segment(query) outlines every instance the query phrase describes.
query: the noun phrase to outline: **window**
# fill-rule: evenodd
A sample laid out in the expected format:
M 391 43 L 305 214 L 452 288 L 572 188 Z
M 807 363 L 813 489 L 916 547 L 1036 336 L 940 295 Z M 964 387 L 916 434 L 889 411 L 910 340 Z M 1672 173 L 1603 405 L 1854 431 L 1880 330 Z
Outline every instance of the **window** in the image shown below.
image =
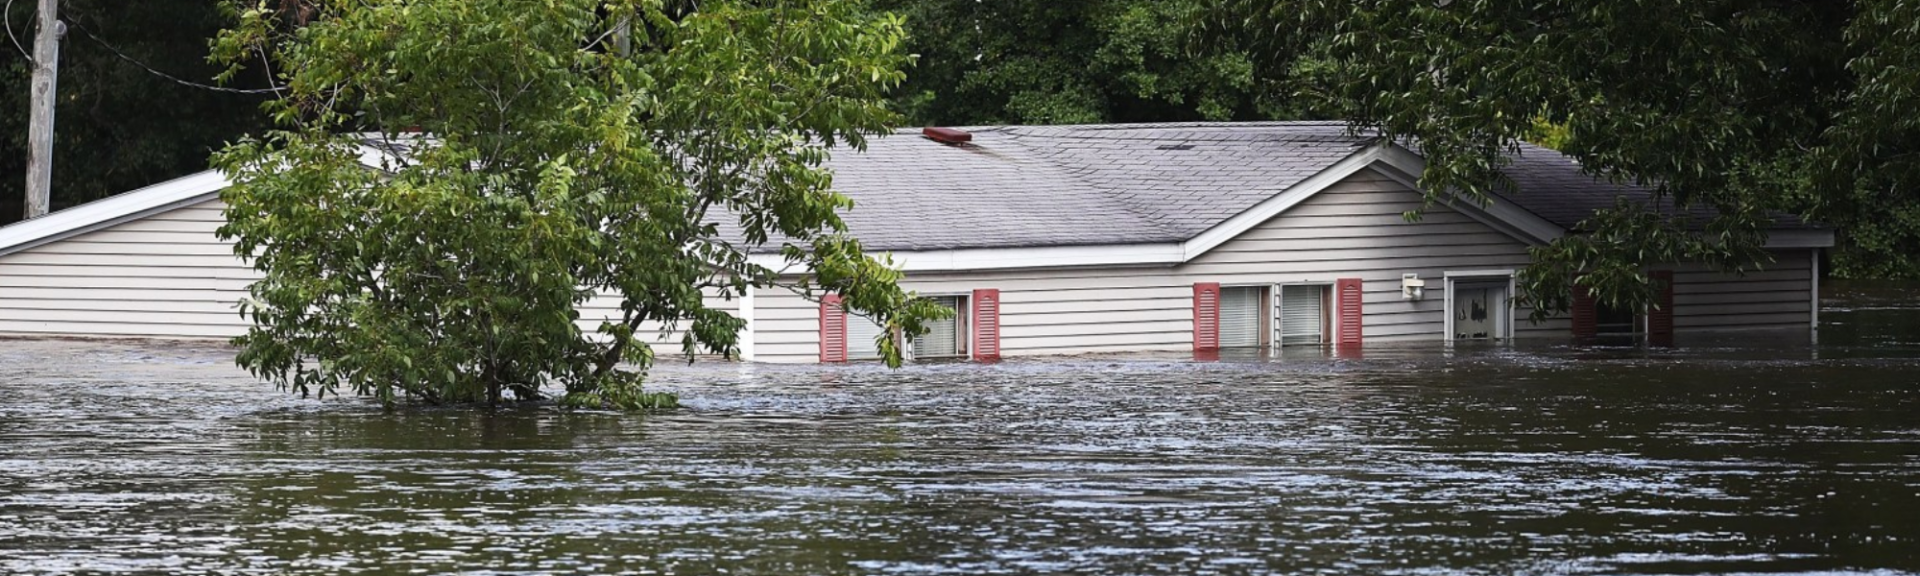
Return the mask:
M 952 318 L 934 321 L 928 324 L 929 331 L 915 339 L 912 345 L 913 357 L 920 358 L 960 357 L 966 355 L 968 309 L 966 296 L 935 296 L 928 299 L 955 312 Z
M 1303 346 L 1324 344 L 1327 340 L 1329 317 L 1327 313 L 1328 285 L 1284 285 L 1279 287 L 1279 326 L 1277 340 L 1281 346 Z
M 1603 302 L 1596 302 L 1595 307 L 1597 332 L 1601 334 L 1630 334 L 1637 333 L 1637 312 L 1631 308 L 1616 306 Z
M 846 318 L 847 334 L 847 359 L 852 360 L 876 360 L 882 358 L 875 340 L 882 332 L 882 328 L 872 320 L 862 315 L 848 313 Z
M 1220 291 L 1219 344 L 1220 348 L 1258 348 L 1265 344 L 1262 337 L 1266 327 L 1267 291 L 1265 287 L 1223 287 Z

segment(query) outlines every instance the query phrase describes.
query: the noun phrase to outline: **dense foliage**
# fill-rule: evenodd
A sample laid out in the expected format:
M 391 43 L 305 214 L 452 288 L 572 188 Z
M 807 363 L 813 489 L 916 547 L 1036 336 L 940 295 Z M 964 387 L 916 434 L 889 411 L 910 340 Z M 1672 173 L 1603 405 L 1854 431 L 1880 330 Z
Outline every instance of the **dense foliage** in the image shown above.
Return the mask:
M 1038 2 L 1029 0 L 878 0 L 875 7 L 903 15 L 909 29 L 908 50 L 920 57 L 896 97 L 901 109 L 916 123 L 933 125 L 1044 124 L 1202 120 L 1290 119 L 1300 114 L 1272 72 L 1255 69 L 1257 47 L 1243 40 L 1248 34 L 1217 35 L 1201 45 L 1196 33 L 1213 0 L 1083 0 Z
M 1694 260 L 1740 271 L 1768 264 L 1765 228 L 1782 213 L 1833 225 L 1842 236 L 1835 266 L 1845 274 L 1883 276 L 1920 274 L 1920 115 L 1912 114 L 1920 100 L 1920 4 L 1891 0 L 1836 2 L 1741 0 L 1587 2 L 1571 0 L 1300 0 L 1280 3 L 1234 2 L 1214 15 L 1214 30 L 1228 38 L 1251 31 L 1268 35 L 1265 68 L 1290 68 L 1306 104 L 1403 142 L 1418 142 L 1429 161 L 1422 181 L 1438 201 L 1458 196 L 1472 202 L 1508 184 L 1498 173 L 1517 143 L 1548 128 L 1555 143 L 1595 175 L 1654 186 L 1668 201 L 1718 210 L 1712 221 L 1675 221 L 1628 203 L 1596 215 L 1573 234 L 1535 251 L 1536 264 L 1523 274 L 1527 292 L 1543 312 L 1565 308 L 1574 283 L 1592 286 L 1604 301 L 1647 302 L 1654 288 L 1643 272 L 1647 265 Z
M 220 69 L 207 62 L 207 43 L 225 21 L 213 0 L 61 0 L 60 11 L 70 28 L 61 45 L 53 171 L 52 201 L 56 210 L 206 169 L 208 155 L 236 135 L 260 129 L 266 123 L 257 110 L 264 96 L 205 90 L 169 81 L 126 59 L 132 59 L 185 80 L 207 83 Z M 14 35 L 0 49 L 0 176 L 0 225 L 21 217 L 27 147 L 31 68 L 14 39 L 27 51 L 32 49 L 35 1 L 16 1 L 6 13 Z M 236 88 L 260 88 L 266 84 L 260 74 L 248 74 L 230 85 Z
M 684 329 L 683 351 L 732 354 L 743 321 L 702 301 L 702 288 L 730 298 L 775 285 L 772 270 L 747 258 L 749 247 L 777 244 L 786 262 L 811 269 L 802 290 L 839 292 L 848 307 L 911 335 L 942 309 L 899 289 L 893 269 L 862 252 L 835 214 L 850 203 L 835 192 L 822 163 L 831 151 L 855 149 L 894 122 L 883 95 L 902 79 L 901 23 L 843 0 L 703 1 L 697 13 L 643 0 L 416 0 L 408 2 L 324 2 L 294 13 L 236 3 L 239 23 L 219 36 L 215 54 L 236 67 L 258 62 L 264 52 L 290 90 L 268 108 L 282 129 L 236 143 L 215 159 L 236 181 L 224 194 L 229 222 L 220 232 L 264 274 L 243 306 L 257 325 L 238 341 L 240 362 L 256 374 L 304 393 L 335 394 L 342 388 L 392 401 L 405 395 L 433 402 L 498 402 L 506 395 L 534 399 L 544 384 L 563 388 L 568 405 L 646 408 L 672 404 L 672 397 L 642 392 L 639 381 L 655 354 L 634 332 L 648 322 Z M 582 329 L 575 307 L 599 292 L 617 299 L 623 317 Z M 881 351 L 896 365 L 901 352 L 887 339 Z

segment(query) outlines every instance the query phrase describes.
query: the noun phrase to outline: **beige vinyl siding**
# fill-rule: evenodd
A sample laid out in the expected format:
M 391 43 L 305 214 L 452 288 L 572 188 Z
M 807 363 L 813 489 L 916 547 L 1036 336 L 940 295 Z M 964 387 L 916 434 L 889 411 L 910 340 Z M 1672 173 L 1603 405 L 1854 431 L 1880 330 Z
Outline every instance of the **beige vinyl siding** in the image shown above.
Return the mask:
M 635 332 L 637 338 L 653 347 L 656 357 L 680 355 L 684 352 L 683 338 L 691 322 L 682 322 L 670 329 L 661 322 L 643 322 Z M 577 307 L 580 315 L 576 323 L 585 333 L 596 334 L 603 322 L 620 322 L 622 317 L 619 297 L 611 292 L 603 292 Z M 704 288 L 702 292 L 705 304 L 738 316 L 739 298 L 723 298 L 718 288 Z M 706 355 L 705 351 L 700 349 L 699 354 Z
M 978 288 L 998 288 L 1001 292 L 1002 355 L 1030 355 L 1183 350 L 1191 349 L 1191 287 L 1164 269 L 1111 269 L 1107 270 L 1035 271 L 911 275 L 902 286 L 923 294 L 964 294 Z M 755 298 L 756 360 L 771 362 L 813 362 L 818 360 L 818 305 L 786 291 L 766 291 Z
M 0 334 L 180 338 L 228 338 L 245 332 L 248 323 L 238 314 L 237 304 L 257 274 L 232 254 L 231 245 L 216 238 L 213 232 L 224 223 L 221 212 L 225 206 L 217 200 L 209 200 L 13 253 L 0 257 Z
M 1190 350 L 1192 333 L 1192 284 L 1166 268 L 1138 268 L 1073 271 L 1041 271 L 909 276 L 906 287 L 924 293 L 962 293 L 981 288 L 999 289 L 1001 297 L 1001 343 L 1003 356 L 1113 352 Z
M 1370 169 L 1361 171 L 1197 258 L 1178 270 L 1193 282 L 1208 281 L 1225 285 L 1270 283 L 1329 282 L 1339 278 L 1363 279 L 1363 335 L 1368 343 L 1443 339 L 1445 299 L 1445 272 L 1518 269 L 1530 262 L 1525 243 L 1447 206 L 1423 207 L 1420 193 Z M 1525 319 L 1530 309 L 1515 310 L 1517 337 L 1565 333 L 1569 328 L 1563 319 L 1532 326 Z M 1427 284 L 1424 298 L 1413 302 L 1402 298 L 1400 284 L 1402 273 L 1418 274 Z M 1406 222 L 1403 213 L 1419 209 L 1424 214 L 1419 222 Z
M 1331 283 L 1340 277 L 1365 279 L 1365 335 L 1369 342 L 1442 339 L 1444 288 L 1440 279 L 1445 271 L 1516 269 L 1527 264 L 1526 244 L 1445 206 L 1430 207 L 1421 223 L 1407 223 L 1400 214 L 1420 207 L 1421 195 L 1376 171 L 1364 170 L 1182 266 L 910 274 L 902 285 L 925 294 L 959 294 L 983 287 L 1002 291 L 1002 351 L 1005 356 L 1140 352 L 1183 352 L 1192 350 L 1192 284 L 1215 281 L 1225 286 L 1265 286 L 1282 283 Z M 792 329 L 757 334 L 759 360 L 812 363 L 818 356 L 817 306 L 793 310 Z M 1414 303 L 1400 299 L 1400 275 L 1410 271 L 1430 280 L 1425 299 Z M 1565 335 L 1569 329 L 1564 319 L 1530 327 L 1523 319 L 1515 327 L 1519 336 Z M 770 299 L 756 299 L 759 321 L 765 327 Z
M 231 253 L 231 244 L 217 239 L 214 231 L 223 224 L 223 202 L 213 199 L 111 226 L 0 257 L 0 334 L 180 338 L 229 338 L 244 333 L 249 325 L 236 306 L 258 274 Z M 580 326 L 591 333 L 604 318 L 619 318 L 618 301 L 604 296 L 581 305 Z M 680 353 L 680 334 L 656 325 L 643 325 L 639 333 L 663 355 Z M 719 298 L 716 290 L 707 290 L 709 305 L 730 311 L 738 311 L 738 301 Z
M 756 291 L 754 299 L 755 360 L 764 362 L 797 363 L 817 362 L 819 358 L 819 305 L 789 290 L 776 288 Z

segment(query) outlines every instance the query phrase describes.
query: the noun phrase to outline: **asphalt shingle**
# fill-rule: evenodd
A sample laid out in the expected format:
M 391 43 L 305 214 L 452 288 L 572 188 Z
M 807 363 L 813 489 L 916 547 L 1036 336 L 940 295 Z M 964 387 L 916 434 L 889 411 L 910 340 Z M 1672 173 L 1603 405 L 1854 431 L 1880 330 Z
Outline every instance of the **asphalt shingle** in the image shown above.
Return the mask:
M 974 136 L 969 144 L 949 145 L 922 137 L 916 129 L 870 139 L 866 152 L 835 151 L 829 165 L 835 175 L 834 188 L 856 202 L 842 218 L 869 249 L 901 251 L 951 249 L 1166 243 L 1185 241 L 1334 165 L 1372 142 L 1372 137 L 1348 134 L 1346 124 L 1335 122 L 1267 122 L 1057 126 L 999 126 L 962 128 Z M 1519 190 L 1497 196 L 1494 202 L 1509 202 L 1566 229 L 1622 196 L 1659 206 L 1648 189 L 1594 179 L 1568 158 L 1548 149 L 1526 146 L 1507 171 Z M 1793 219 L 1782 227 L 1805 227 Z

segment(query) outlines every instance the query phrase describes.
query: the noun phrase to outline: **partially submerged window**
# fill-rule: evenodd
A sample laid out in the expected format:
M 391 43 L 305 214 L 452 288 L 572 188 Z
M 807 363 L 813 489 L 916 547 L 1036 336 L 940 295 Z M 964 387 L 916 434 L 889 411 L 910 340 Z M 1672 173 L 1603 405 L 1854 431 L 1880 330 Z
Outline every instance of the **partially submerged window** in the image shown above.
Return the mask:
M 932 296 L 927 299 L 956 312 L 951 318 L 933 321 L 927 324 L 929 331 L 913 340 L 912 350 L 914 358 L 935 358 L 962 357 L 966 355 L 968 309 L 966 296 Z
M 883 328 L 865 316 L 857 314 L 847 314 L 847 348 L 849 360 L 876 360 L 882 358 L 875 339 L 883 332 Z
M 823 301 L 821 308 L 822 362 L 881 360 L 879 338 L 888 332 L 880 325 L 866 316 L 850 313 L 841 307 L 838 296 L 828 296 Z M 939 358 L 966 357 L 970 342 L 968 296 L 929 296 L 934 303 L 956 311 L 952 318 L 930 321 L 926 326 L 929 331 L 913 340 L 904 351 L 910 358 Z M 888 336 L 898 343 L 900 335 L 896 333 Z
M 1329 287 L 1325 285 L 1283 285 L 1279 287 L 1278 341 L 1281 346 L 1315 346 L 1325 344 L 1329 332 L 1328 297 Z
M 1632 334 L 1638 332 L 1636 324 L 1639 315 L 1636 310 L 1628 307 L 1611 305 L 1604 302 L 1596 302 L 1595 306 L 1596 320 L 1596 329 L 1599 334 Z
M 1219 344 L 1221 348 L 1258 348 L 1264 345 L 1263 336 L 1266 326 L 1265 313 L 1267 309 L 1267 291 L 1265 287 L 1253 286 L 1249 287 L 1223 287 L 1220 292 Z

